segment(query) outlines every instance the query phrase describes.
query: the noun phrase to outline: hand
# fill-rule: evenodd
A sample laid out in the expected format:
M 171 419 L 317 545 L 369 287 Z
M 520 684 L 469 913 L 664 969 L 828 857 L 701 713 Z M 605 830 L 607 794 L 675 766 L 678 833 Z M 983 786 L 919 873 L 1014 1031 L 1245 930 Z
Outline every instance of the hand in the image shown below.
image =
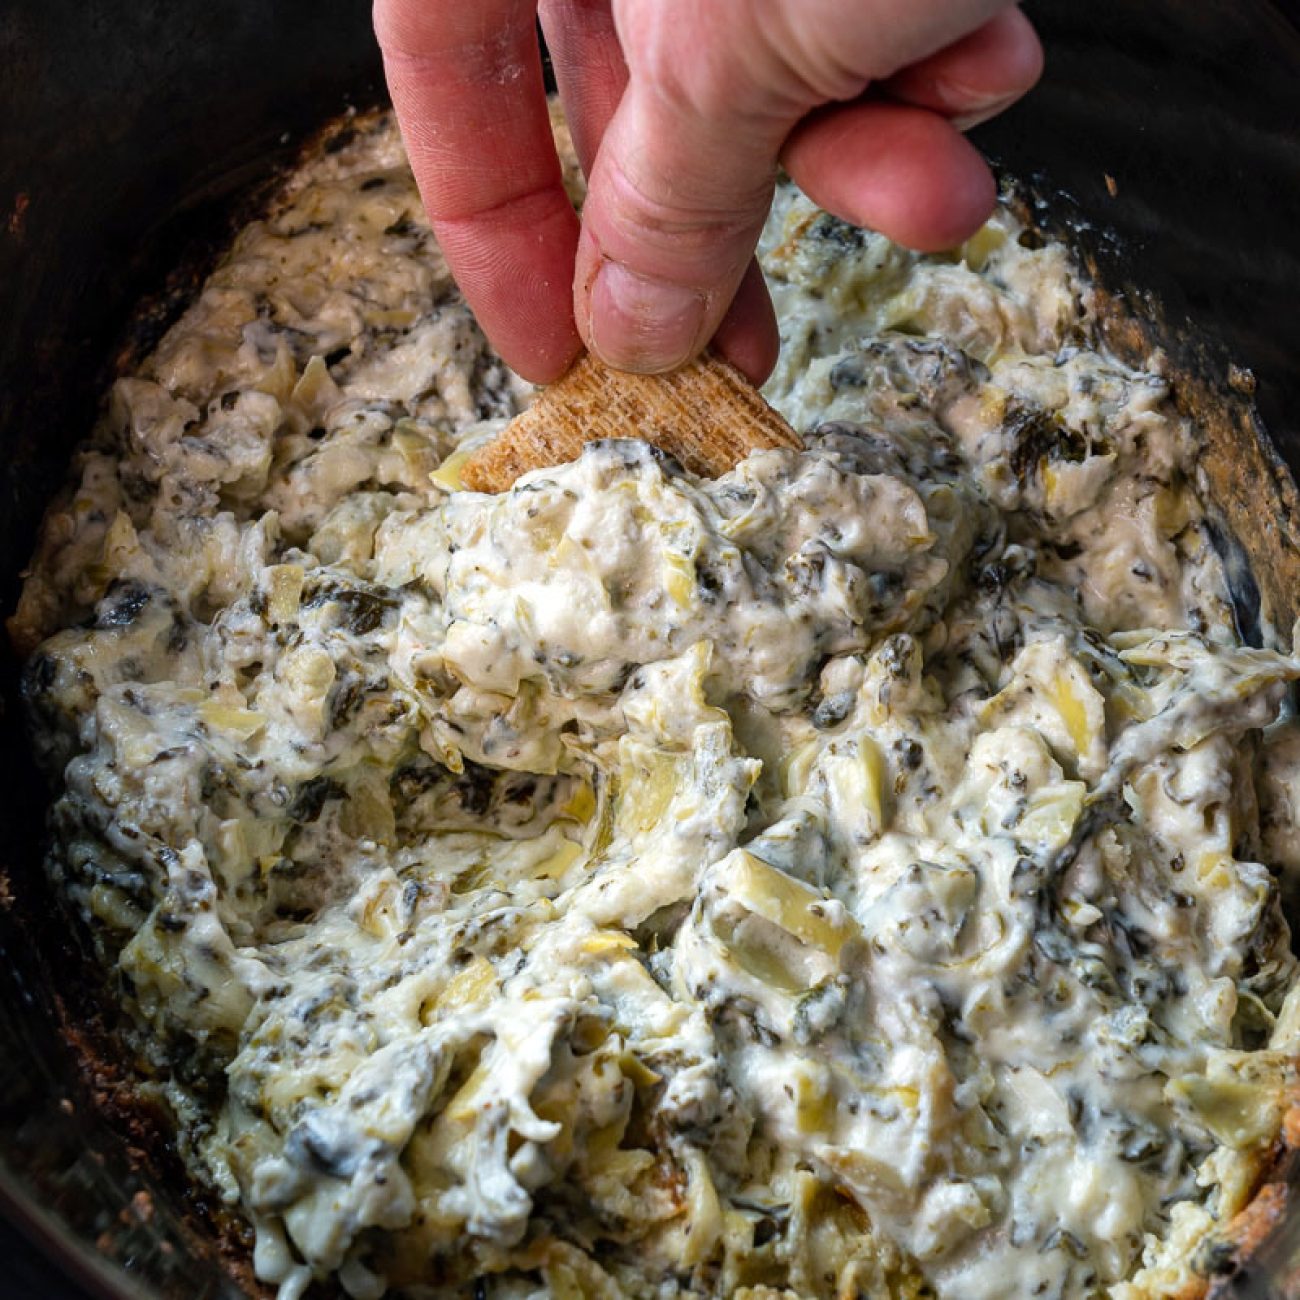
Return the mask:
M 590 181 L 581 227 L 565 195 L 548 122 L 534 23 L 539 0 L 375 0 L 375 23 L 394 104 L 421 193 L 450 266 L 494 346 L 522 376 L 543 383 L 563 372 L 583 343 L 613 366 L 647 372 L 672 369 L 711 341 L 758 382 L 774 364 L 778 339 L 771 306 L 752 255 L 772 196 L 778 161 L 816 203 L 922 251 L 951 247 L 975 231 L 994 206 L 995 185 L 986 165 L 960 131 L 1001 111 L 1035 83 L 1043 56 L 1032 27 L 1010 0 L 540 0 L 540 15 L 581 164 Z

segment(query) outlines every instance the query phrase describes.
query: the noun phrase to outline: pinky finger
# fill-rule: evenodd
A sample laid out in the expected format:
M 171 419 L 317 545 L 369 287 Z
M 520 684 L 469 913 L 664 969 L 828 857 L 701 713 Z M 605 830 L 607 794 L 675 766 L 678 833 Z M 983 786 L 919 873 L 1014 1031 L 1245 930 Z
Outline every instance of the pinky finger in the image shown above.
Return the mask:
M 932 111 L 901 104 L 867 100 L 819 111 L 803 120 L 787 140 L 781 160 L 793 178 L 813 201 L 844 219 L 879 231 L 897 242 L 920 251 L 935 251 L 955 246 L 972 234 L 989 217 L 996 200 L 996 185 L 986 162 L 953 124 Z

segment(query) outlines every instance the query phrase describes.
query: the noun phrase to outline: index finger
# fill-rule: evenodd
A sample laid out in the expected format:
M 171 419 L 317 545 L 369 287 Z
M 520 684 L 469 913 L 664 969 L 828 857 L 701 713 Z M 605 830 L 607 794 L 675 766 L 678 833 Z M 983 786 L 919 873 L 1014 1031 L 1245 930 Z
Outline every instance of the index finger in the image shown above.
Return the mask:
M 422 0 L 375 0 L 374 21 L 390 90 L 417 183 L 441 247 L 466 298 L 497 352 L 525 378 L 544 383 L 565 370 L 581 346 L 573 321 L 571 289 L 579 223 L 564 189 L 550 126 L 535 27 L 535 0 L 476 0 L 469 4 Z

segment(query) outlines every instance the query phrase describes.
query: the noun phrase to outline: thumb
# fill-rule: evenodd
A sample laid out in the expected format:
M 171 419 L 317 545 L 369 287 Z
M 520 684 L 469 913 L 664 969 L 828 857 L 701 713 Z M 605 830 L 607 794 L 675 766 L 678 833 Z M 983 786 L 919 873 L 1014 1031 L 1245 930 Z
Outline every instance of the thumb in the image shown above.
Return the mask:
M 778 149 L 791 123 L 754 117 L 738 123 L 732 114 L 700 112 L 638 78 L 635 72 L 602 140 L 590 179 L 575 270 L 575 320 L 588 348 L 613 367 L 649 373 L 674 369 L 702 349 L 716 331 L 744 276 L 772 199 Z

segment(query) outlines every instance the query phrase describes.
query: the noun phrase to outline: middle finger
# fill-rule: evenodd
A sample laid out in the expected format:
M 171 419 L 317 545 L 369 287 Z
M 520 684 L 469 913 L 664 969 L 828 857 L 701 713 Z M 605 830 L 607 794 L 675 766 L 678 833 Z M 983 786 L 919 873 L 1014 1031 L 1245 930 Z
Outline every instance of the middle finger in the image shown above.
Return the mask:
M 567 121 L 584 174 L 590 174 L 601 140 L 627 85 L 628 75 L 609 0 L 541 0 L 538 10 Z

